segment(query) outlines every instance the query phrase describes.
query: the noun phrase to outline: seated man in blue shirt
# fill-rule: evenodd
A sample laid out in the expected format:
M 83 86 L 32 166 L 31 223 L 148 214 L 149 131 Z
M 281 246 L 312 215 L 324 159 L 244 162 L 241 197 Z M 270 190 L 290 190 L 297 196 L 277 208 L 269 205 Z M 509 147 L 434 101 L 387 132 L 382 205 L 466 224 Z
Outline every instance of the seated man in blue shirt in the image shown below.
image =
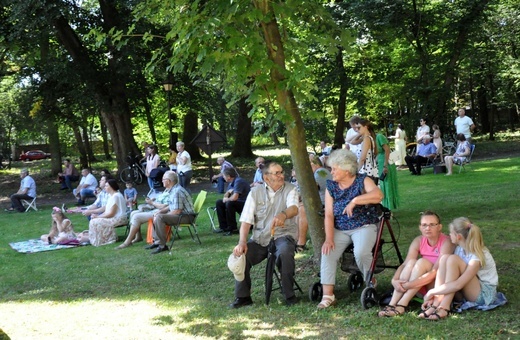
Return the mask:
M 432 159 L 436 157 L 437 153 L 437 149 L 435 145 L 430 142 L 432 138 L 428 134 L 423 137 L 423 144 L 418 144 L 418 149 L 415 156 L 406 156 L 405 159 L 407 165 L 412 175 L 421 175 L 421 168 L 422 164 L 427 164 L 428 159 Z
M 222 199 L 217 200 L 216 205 L 216 210 L 220 229 L 216 232 L 225 232 L 224 235 L 229 236 L 233 234 L 238 234 L 238 230 L 236 218 L 236 214 L 242 213 L 245 202 L 250 190 L 250 184 L 238 176 L 238 175 L 234 167 L 224 169 L 223 176 L 226 182 L 229 183 L 228 191 L 224 195 Z

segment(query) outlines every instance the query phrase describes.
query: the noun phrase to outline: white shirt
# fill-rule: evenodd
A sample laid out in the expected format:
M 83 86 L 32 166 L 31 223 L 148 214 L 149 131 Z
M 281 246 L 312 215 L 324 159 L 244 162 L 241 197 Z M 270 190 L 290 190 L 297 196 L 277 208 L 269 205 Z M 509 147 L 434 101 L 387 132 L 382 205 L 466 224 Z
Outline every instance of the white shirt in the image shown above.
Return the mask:
M 345 141 L 346 140 L 348 140 L 358 134 L 353 128 L 351 128 L 347 130 Z M 358 154 L 358 150 L 361 146 L 361 144 L 354 144 L 348 143 L 350 150 L 351 151 L 355 154 L 357 155 Z
M 455 127 L 456 125 L 456 130 L 457 134 L 462 133 L 467 138 L 465 139 L 471 138 L 471 126 L 475 124 L 474 123 L 471 118 L 470 119 L 468 116 L 458 117 L 457 117 L 454 122 Z
M 83 176 L 80 182 L 80 185 L 84 185 L 84 184 L 88 185 L 86 189 L 88 189 L 94 191 L 98 185 L 98 183 L 95 177 L 90 173 L 86 176 Z
M 425 125 L 419 127 L 416 134 L 416 140 L 422 142 L 422 137 L 430 133 L 430 128 L 429 126 L 425 124 Z
M 478 261 L 480 264 L 480 268 L 477 274 L 480 281 L 493 286 L 498 286 L 498 276 L 495 262 L 493 258 L 488 249 L 484 249 L 485 267 L 483 267 L 479 259 L 475 254 L 471 253 L 466 253 L 462 247 L 458 246 L 453 253 L 458 256 L 467 264 L 472 261 Z
M 189 153 L 185 150 L 182 151 L 182 152 L 177 155 L 177 173 L 185 172 L 190 171 L 192 170 L 191 159 L 191 157 Z M 186 162 L 185 164 L 181 164 L 182 162 L 182 158 L 184 157 L 186 158 Z
M 27 189 L 27 190 L 26 194 L 31 197 L 33 198 L 36 197 L 36 185 L 34 180 L 31 176 L 27 175 L 21 180 L 21 184 L 20 188 L 23 189 Z

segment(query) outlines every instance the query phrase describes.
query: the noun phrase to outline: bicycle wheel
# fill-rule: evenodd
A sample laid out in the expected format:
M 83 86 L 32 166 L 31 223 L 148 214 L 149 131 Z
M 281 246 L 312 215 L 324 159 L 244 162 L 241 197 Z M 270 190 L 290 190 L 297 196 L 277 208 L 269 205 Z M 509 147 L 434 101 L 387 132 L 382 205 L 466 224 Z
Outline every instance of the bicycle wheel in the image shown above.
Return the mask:
M 126 168 L 122 170 L 120 174 L 120 180 L 123 182 L 132 181 L 132 172 L 130 168 Z
M 133 173 L 134 179 L 133 181 L 137 184 L 142 184 L 143 180 L 143 176 L 138 168 L 135 167 L 132 169 L 134 173 L 134 175 Z

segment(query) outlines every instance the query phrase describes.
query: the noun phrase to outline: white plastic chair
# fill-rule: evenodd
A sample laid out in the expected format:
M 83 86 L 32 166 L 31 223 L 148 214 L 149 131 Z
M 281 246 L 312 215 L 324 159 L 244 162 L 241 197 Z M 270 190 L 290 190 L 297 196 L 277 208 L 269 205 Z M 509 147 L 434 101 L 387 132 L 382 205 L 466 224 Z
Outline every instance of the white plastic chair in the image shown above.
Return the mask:
M 29 202 L 29 200 L 22 199 L 21 202 L 24 207 L 26 207 L 25 213 L 31 209 L 38 211 L 36 204 L 36 198 L 35 196 L 32 200 L 32 201 Z

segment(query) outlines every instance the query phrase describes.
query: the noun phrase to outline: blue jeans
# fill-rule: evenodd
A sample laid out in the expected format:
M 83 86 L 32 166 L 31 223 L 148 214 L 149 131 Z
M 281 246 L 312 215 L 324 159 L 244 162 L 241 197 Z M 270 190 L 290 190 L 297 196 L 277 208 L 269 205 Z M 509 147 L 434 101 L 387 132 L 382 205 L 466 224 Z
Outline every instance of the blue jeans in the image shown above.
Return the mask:
M 225 191 L 226 182 L 223 176 L 221 177 L 219 177 L 217 181 L 217 185 L 218 193 L 219 193 L 223 194 Z

